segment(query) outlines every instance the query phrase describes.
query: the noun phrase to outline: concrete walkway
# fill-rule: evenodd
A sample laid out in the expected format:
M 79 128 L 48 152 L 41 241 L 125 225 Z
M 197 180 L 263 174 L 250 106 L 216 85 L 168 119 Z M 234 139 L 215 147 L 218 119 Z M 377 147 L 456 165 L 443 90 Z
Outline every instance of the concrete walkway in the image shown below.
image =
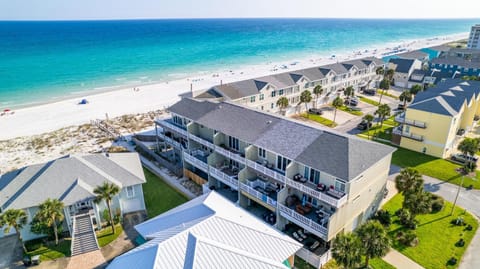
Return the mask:
M 384 260 L 395 267 L 399 269 L 421 269 L 425 268 L 421 266 L 404 255 L 392 248 L 383 259 Z

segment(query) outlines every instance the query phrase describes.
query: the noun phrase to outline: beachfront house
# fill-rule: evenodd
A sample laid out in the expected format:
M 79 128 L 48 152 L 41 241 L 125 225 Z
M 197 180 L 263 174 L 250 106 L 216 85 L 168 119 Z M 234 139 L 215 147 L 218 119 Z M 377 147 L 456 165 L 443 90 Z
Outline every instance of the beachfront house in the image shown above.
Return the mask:
M 302 248 L 302 245 L 286 235 L 268 225 L 216 192 L 212 191 L 188 202 L 134 227 L 147 242 L 128 252 L 116 258 L 108 265 L 107 269 L 140 268 L 144 269 L 157 268 L 183 269 L 200 268 L 252 268 L 283 269 L 292 268 L 295 264 L 295 253 Z
M 415 98 L 412 104 L 409 105 L 404 113 L 397 115 L 395 120 L 401 124 L 393 130 L 393 136 L 392 141 L 398 144 L 402 147 L 437 157 L 442 158 L 446 158 L 455 152 L 458 144 L 463 138 L 464 133 L 472 130 L 480 113 L 480 82 L 476 81 L 463 81 L 459 79 L 447 79 L 440 82 L 434 87 L 428 89 L 428 91 L 420 92 Z
M 388 69 L 392 69 L 396 71 L 393 76 L 393 82 L 395 86 L 403 88 L 409 88 L 409 83 L 410 77 L 416 69 L 422 69 L 422 62 L 416 59 L 395 58 L 391 58 L 388 63 Z
M 450 78 L 459 78 L 463 76 L 480 76 L 480 50 L 476 49 L 452 48 L 448 51 L 443 53 L 437 58 L 433 59 L 430 63 L 430 69 L 440 70 L 438 71 L 450 74 Z
M 229 102 L 202 101 L 197 99 L 184 98 L 169 108 L 172 118 L 155 121 L 159 151 L 179 151 L 175 154 L 182 160 L 184 175 L 203 187 L 204 194 L 213 188 L 222 195 L 302 242 L 298 230 L 305 230 L 319 243 L 312 246 L 305 244 L 305 256 L 312 255 L 319 258 L 327 254 L 330 242 L 338 233 L 353 230 L 377 210 L 385 189 L 393 148 L 326 129 L 307 126 L 295 121 Z
M 377 86 L 381 77 L 376 74 L 376 69 L 384 64 L 381 60 L 373 57 L 366 58 L 348 61 L 300 70 L 296 70 L 267 76 L 219 85 L 210 88 L 206 90 L 193 93 L 194 98 L 205 100 L 222 100 L 234 102 L 249 107 L 268 112 L 280 112 L 280 108 L 277 105 L 277 100 L 282 97 L 288 98 L 289 102 L 289 107 L 282 112 L 286 115 L 299 112 L 305 109 L 305 105 L 299 105 L 301 92 L 308 90 L 312 92 L 315 86 L 320 85 L 323 89 L 323 93 L 318 99 L 314 98 L 319 104 L 329 103 L 337 96 L 342 93 L 345 88 L 351 86 L 358 91 Z M 313 104 L 307 104 L 309 107 Z
M 64 203 L 64 231 L 68 231 L 73 237 L 72 245 L 75 245 L 75 236 L 74 232 L 75 223 L 80 220 L 87 223 L 87 229 L 107 221 L 101 216 L 107 205 L 103 202 L 97 204 L 93 202 L 95 195 L 93 191 L 96 187 L 106 182 L 115 184 L 120 188 L 120 192 L 111 201 L 113 212 L 119 212 L 121 216 L 129 212 L 145 211 L 145 207 L 142 188 L 142 184 L 146 183 L 138 153 L 111 153 L 109 154 L 96 154 L 70 155 L 44 163 L 28 166 L 2 175 L 0 179 L 0 208 L 2 212 L 9 209 L 23 209 L 27 214 L 29 224 L 38 210 L 38 206 L 48 198 L 58 199 Z M 26 241 L 44 236 L 30 232 L 30 225 L 26 225 L 21 231 L 22 237 Z M 83 230 L 75 229 L 75 233 L 86 232 Z M 3 228 L 0 232 L 0 237 L 4 237 Z

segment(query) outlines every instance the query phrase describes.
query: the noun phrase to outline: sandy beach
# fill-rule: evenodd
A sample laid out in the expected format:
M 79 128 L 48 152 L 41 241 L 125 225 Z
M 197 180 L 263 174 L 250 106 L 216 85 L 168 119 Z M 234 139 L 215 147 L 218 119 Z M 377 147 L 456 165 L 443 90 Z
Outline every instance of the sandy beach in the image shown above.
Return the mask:
M 395 44 L 385 44 L 381 47 L 373 48 L 363 48 L 346 54 L 331 56 L 314 55 L 306 59 L 294 59 L 287 61 L 275 63 L 271 62 L 242 68 L 237 70 L 224 70 L 200 76 L 150 85 L 143 85 L 122 89 L 71 99 L 30 107 L 19 109 L 0 117 L 0 140 L 5 140 L 17 137 L 34 135 L 52 131 L 68 126 L 83 124 L 95 119 L 103 119 L 107 117 L 115 117 L 126 114 L 143 113 L 165 108 L 172 104 L 179 99 L 178 95 L 189 91 L 191 83 L 194 91 L 204 89 L 222 82 L 227 83 L 235 81 L 294 70 L 362 57 L 373 56 L 381 58 L 382 54 L 390 52 L 394 48 L 408 51 L 426 47 L 438 45 L 455 40 L 466 38 L 468 33 L 462 33 L 453 35 L 417 40 L 410 40 Z M 88 100 L 88 104 L 78 105 L 79 101 L 84 98 Z

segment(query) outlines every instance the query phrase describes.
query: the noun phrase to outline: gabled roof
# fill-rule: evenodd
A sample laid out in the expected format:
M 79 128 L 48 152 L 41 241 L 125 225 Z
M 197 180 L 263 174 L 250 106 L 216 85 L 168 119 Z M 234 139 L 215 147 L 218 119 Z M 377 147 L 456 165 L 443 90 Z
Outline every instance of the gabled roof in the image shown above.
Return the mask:
M 29 166 L 7 173 L 0 178 L 0 207 L 5 210 L 9 208 L 22 209 L 32 207 L 38 205 L 48 198 L 56 198 L 61 200 L 67 205 L 92 197 L 94 188 L 106 181 L 113 183 L 121 188 L 144 183 L 145 179 L 140 161 L 137 153 L 112 153 L 108 156 L 101 154 L 73 155 L 60 158 L 46 163 Z
M 152 238 L 148 242 L 114 259 L 107 268 L 111 269 L 122 268 L 138 268 L 138 262 L 144 263 L 141 268 L 187 268 L 273 268 L 286 268 L 282 263 L 302 247 L 302 245 L 253 216 L 242 208 L 213 191 L 209 193 L 201 196 L 182 205 L 135 227 L 144 238 Z
M 199 94 L 196 98 L 204 99 L 209 98 L 213 99 L 221 97 L 224 97 L 229 100 L 235 100 L 257 94 L 268 85 L 272 86 L 276 89 L 283 89 L 297 85 L 298 82 L 302 77 L 309 81 L 316 81 L 324 78 L 328 73 L 332 72 L 337 75 L 346 73 L 353 68 L 364 69 L 372 64 L 376 66 L 384 65 L 380 59 L 373 57 L 368 57 L 366 58 L 352 60 L 304 69 L 291 71 L 282 73 L 265 76 L 257 78 L 240 81 L 214 86 L 204 92 Z
M 221 132 L 238 138 L 246 143 L 253 144 L 275 153 L 310 166 L 318 170 L 348 181 L 354 179 L 369 167 L 393 152 L 393 148 L 380 144 L 371 142 L 348 135 L 340 134 L 330 130 L 310 127 L 301 123 L 244 107 L 228 102 L 215 103 L 184 98 L 168 109 L 173 113 L 189 118 L 200 124 Z M 353 149 L 354 146 L 359 150 Z
M 399 58 L 408 59 L 415 59 L 422 60 L 426 58 L 427 59 L 429 58 L 429 54 L 424 52 L 420 50 L 413 50 L 415 51 L 404 52 L 406 53 L 402 53 L 395 55 Z
M 460 66 L 466 68 L 480 69 L 480 61 L 475 61 L 469 60 L 459 57 L 450 56 L 446 56 L 446 57 L 432 59 L 431 63 L 434 64 L 440 64 L 451 65 Z
M 458 79 L 447 79 L 444 81 L 439 83 L 434 87 L 430 88 L 426 91 L 420 92 L 415 98 L 412 104 L 406 109 L 412 109 L 444 115 L 453 116 L 457 115 L 460 111 L 465 103 L 469 103 L 480 94 L 480 82 L 476 81 L 465 81 Z

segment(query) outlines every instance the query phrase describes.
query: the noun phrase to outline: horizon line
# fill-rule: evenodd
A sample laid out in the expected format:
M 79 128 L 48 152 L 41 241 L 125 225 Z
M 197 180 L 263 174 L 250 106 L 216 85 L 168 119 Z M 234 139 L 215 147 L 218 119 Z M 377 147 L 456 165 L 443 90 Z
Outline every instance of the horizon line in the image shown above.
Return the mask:
M 129 21 L 152 20 L 219 20 L 217 19 L 231 20 L 246 19 L 244 20 L 255 19 L 319 19 L 337 19 L 360 20 L 472 20 L 476 19 L 480 20 L 480 17 L 462 18 L 464 17 L 400 17 L 396 18 L 378 17 L 176 17 L 154 18 L 147 17 L 145 18 L 89 18 L 67 19 L 0 19 L 0 22 L 67 22 L 69 21 L 73 22 L 80 21 Z

